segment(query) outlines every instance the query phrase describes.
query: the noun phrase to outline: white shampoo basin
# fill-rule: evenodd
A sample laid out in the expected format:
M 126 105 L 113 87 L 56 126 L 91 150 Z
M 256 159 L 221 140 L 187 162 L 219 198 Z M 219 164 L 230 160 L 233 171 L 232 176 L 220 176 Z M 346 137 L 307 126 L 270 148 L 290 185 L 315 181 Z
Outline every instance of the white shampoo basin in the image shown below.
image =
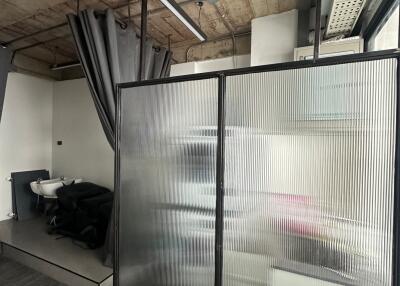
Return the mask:
M 56 191 L 56 190 L 65 185 L 69 185 L 73 183 L 73 182 L 78 183 L 82 182 L 83 180 L 82 179 L 66 178 L 59 178 L 55 179 L 38 181 L 31 182 L 30 185 L 33 192 L 37 194 L 46 198 L 57 198 Z

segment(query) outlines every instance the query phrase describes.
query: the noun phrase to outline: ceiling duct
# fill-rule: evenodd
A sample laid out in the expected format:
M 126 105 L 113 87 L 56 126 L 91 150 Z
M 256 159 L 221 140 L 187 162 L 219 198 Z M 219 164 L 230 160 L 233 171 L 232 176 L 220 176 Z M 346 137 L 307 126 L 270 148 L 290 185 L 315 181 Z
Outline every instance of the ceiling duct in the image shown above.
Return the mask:
M 329 38 L 341 36 L 342 37 L 348 36 L 352 31 L 362 11 L 367 0 L 334 0 L 332 4 L 332 8 L 329 16 L 328 23 L 325 35 L 325 38 L 329 39 Z

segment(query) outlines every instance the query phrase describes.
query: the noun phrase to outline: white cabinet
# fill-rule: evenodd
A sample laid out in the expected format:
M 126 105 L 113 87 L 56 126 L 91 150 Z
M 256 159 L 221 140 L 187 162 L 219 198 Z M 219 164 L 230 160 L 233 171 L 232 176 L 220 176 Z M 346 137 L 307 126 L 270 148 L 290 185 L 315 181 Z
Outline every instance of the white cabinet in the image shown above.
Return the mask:
M 320 47 L 320 58 L 352 54 L 362 53 L 364 49 L 364 40 L 360 38 L 356 37 L 357 38 L 352 38 L 344 39 L 336 41 L 322 43 Z M 314 46 L 306 46 L 308 47 L 294 48 L 294 61 L 313 59 Z

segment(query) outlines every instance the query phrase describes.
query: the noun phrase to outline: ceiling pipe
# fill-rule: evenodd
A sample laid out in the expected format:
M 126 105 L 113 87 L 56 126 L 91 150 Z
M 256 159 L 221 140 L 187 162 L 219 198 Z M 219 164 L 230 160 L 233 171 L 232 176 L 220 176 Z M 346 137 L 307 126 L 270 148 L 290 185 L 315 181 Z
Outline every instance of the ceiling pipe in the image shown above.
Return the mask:
M 47 44 L 47 43 L 59 40 L 62 40 L 71 37 L 71 35 L 66 35 L 64 36 L 58 37 L 50 39 L 45 41 L 41 41 L 30 45 L 15 49 L 14 50 L 15 52 L 19 52 L 25 50 L 36 47 L 38 46 Z
M 38 35 L 44 33 L 67 26 L 69 24 L 67 23 L 63 23 L 56 25 L 30 34 L 18 37 L 10 41 L 2 43 L 4 44 L 2 45 L 8 46 L 17 42 L 33 37 Z
M 186 62 L 188 62 L 189 57 L 189 53 L 191 49 L 197 46 L 201 46 L 200 45 L 212 42 L 217 42 L 219 41 L 231 39 L 233 43 L 235 40 L 235 38 L 238 38 L 246 36 L 251 35 L 251 31 L 246 31 L 248 32 L 244 32 L 236 34 L 227 34 L 227 35 L 212 39 L 210 39 L 206 41 L 201 43 L 197 43 L 188 47 L 186 51 Z

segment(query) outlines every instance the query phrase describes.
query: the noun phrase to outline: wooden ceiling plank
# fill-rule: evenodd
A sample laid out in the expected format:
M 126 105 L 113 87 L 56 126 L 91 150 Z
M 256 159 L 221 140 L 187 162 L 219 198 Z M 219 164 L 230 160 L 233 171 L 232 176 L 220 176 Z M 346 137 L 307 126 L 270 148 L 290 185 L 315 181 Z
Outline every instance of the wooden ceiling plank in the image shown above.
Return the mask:
M 136 19 L 134 18 L 132 22 L 130 23 L 134 25 L 135 31 L 138 36 L 140 36 L 140 19 Z M 163 44 L 157 39 L 153 39 L 153 44 L 156 46 L 163 46 Z M 151 38 L 152 38 L 152 36 L 149 32 L 148 37 Z
M 217 12 L 221 20 L 224 24 L 225 25 L 228 32 L 235 32 L 236 28 L 229 17 L 228 17 L 224 6 L 219 2 L 218 2 L 214 5 L 213 5 Z
M 153 39 L 162 44 L 163 45 L 167 45 L 168 43 L 168 36 L 164 36 L 166 35 L 156 27 L 153 25 L 149 24 L 149 29 L 148 31 L 150 36 L 149 38 Z
M 102 0 L 100 1 L 111 7 L 118 7 L 121 3 L 122 2 L 127 2 L 128 0 Z M 136 0 L 137 3 L 140 0 Z M 133 2 L 132 0 L 130 1 Z
M 33 0 L 35 1 L 29 0 L 2 0 L 4 1 L 14 5 L 20 9 L 24 9 L 23 10 L 28 12 L 33 15 L 34 14 L 41 10 L 50 8 L 57 5 L 65 2 L 67 0 Z
M 29 38 L 24 41 L 20 41 L 13 44 L 13 46 L 17 45 L 19 46 L 24 42 L 29 41 L 27 42 L 36 41 L 41 41 L 58 36 L 62 36 L 66 34 L 70 33 L 69 28 L 68 26 L 60 28 L 56 29 L 55 29 L 46 33 L 42 33 L 35 36 Z M 18 34 L 18 36 L 13 38 L 14 39 L 27 34 L 31 34 L 35 32 L 40 31 L 41 30 L 37 28 L 35 28 L 39 26 L 37 22 L 34 22 L 35 24 L 20 26 L 22 24 L 16 24 L 11 26 L 7 28 L 9 31 L 13 31 Z
M 0 37 L 1 41 L 6 42 L 11 40 L 19 36 L 20 36 L 20 34 L 15 32 L 11 30 L 5 29 L 1 30 L 0 31 Z
M 296 0 L 284 0 L 279 2 L 279 11 L 280 13 L 292 10 L 292 9 L 296 9 L 298 5 L 298 1 Z
M 148 0 L 148 10 L 150 14 L 151 12 L 152 11 L 156 11 L 154 10 L 160 9 L 165 7 L 160 0 Z
M 0 1 L 0 26 L 1 28 L 6 27 L 16 22 L 17 22 L 26 18 L 31 15 L 27 12 L 27 11 L 5 1 Z
M 45 45 L 49 50 L 56 52 L 57 58 L 60 56 L 67 58 L 71 61 L 74 59 L 78 58 L 77 57 L 74 52 L 73 54 L 72 52 L 74 47 L 72 46 L 69 47 L 64 44 L 65 43 L 55 41 Z M 72 47 L 72 51 L 71 49 Z
M 35 15 L 41 11 L 45 10 L 60 4 L 67 0 L 34 0 L 36 1 L 28 0 L 3 0 L 0 4 L 0 27 L 5 27 L 13 24 Z
M 255 14 L 255 18 L 262 17 L 270 14 L 270 8 L 269 10 L 268 0 L 251 0 L 250 3 L 251 1 L 252 8 Z
M 251 9 L 250 8 L 251 13 L 251 17 L 252 19 L 255 18 L 256 14 L 254 10 L 254 8 L 252 4 L 252 0 L 247 0 L 247 4 Z
M 133 15 L 140 14 L 141 8 L 141 6 L 140 1 L 131 1 L 130 4 L 131 11 L 130 9 L 131 15 Z M 128 17 L 128 8 L 127 3 L 124 3 L 124 5 L 118 5 L 119 8 L 114 8 L 114 12 L 117 12 L 123 15 L 125 16 L 123 17 Z
M 171 37 L 172 42 L 178 42 L 187 39 L 195 38 L 195 37 L 192 32 L 185 27 L 175 16 L 170 16 L 172 17 L 167 17 L 163 19 L 165 23 L 166 23 L 171 27 L 174 32 Z
M 172 22 L 176 19 L 172 16 L 169 16 L 165 17 L 150 17 L 148 22 L 152 25 L 151 26 L 149 30 L 150 34 L 153 29 L 157 29 L 159 31 L 163 34 L 164 41 L 161 41 L 165 44 L 169 43 L 168 42 L 168 35 L 171 35 L 171 41 L 175 42 L 184 40 L 186 38 L 184 34 L 179 30 L 177 30 L 175 26 L 171 25 L 170 22 Z
M 240 26 L 250 26 L 252 18 L 252 13 L 251 8 L 247 3 L 247 1 L 235 1 L 223 0 L 219 0 L 219 1 L 224 8 L 226 17 L 228 18 L 235 28 L 239 27 Z
M 218 36 L 224 35 L 228 33 L 235 33 L 235 31 L 228 29 L 224 22 L 219 19 L 215 19 L 217 20 L 211 20 L 206 23 L 208 24 L 203 27 L 206 29 L 203 29 L 206 34 L 211 38 L 220 37 Z
M 50 65 L 52 65 L 55 63 L 54 58 L 54 52 L 49 49 L 45 47 L 41 46 L 27 50 L 21 51 L 20 54 L 31 57 L 32 58 L 46 63 Z M 73 59 L 63 56 L 59 55 L 58 57 L 57 55 L 57 62 L 65 62 L 70 61 Z
M 280 13 L 279 4 L 279 0 L 267 0 L 268 10 L 269 10 L 268 15 Z

